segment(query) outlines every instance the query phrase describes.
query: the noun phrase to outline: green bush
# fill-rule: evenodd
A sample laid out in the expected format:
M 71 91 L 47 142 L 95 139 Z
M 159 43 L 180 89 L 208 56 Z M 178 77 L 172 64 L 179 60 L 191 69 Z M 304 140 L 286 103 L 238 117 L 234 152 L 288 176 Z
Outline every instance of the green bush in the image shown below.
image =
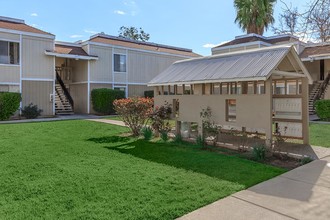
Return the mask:
M 181 134 L 179 133 L 180 134 L 176 134 L 174 138 L 174 142 L 179 144 L 182 143 L 183 143 L 183 138 Z
M 0 93 L 0 120 L 7 120 L 19 109 L 21 98 L 21 94 L 19 93 L 1 92 Z
M 151 140 L 151 139 L 153 135 L 152 129 L 151 128 L 146 126 L 147 127 L 143 127 L 141 130 L 141 132 L 144 138 L 144 140 L 148 140 L 147 141 Z
M 147 98 L 153 98 L 154 96 L 154 91 L 152 90 L 148 90 L 150 91 L 144 91 L 144 97 Z
M 316 113 L 319 118 L 323 120 L 330 120 L 330 100 L 319 100 L 315 102 L 315 107 Z
M 206 143 L 205 145 L 205 140 L 203 136 L 202 135 L 198 135 L 196 139 L 196 143 L 198 146 L 205 147 Z
M 168 132 L 166 131 L 161 131 L 160 134 L 161 139 L 165 142 L 167 142 L 169 138 L 168 137 Z
M 266 146 L 263 144 L 255 144 L 253 147 L 253 152 L 252 150 L 253 157 L 255 160 L 260 161 L 264 161 L 266 157 Z
M 108 89 L 106 88 L 102 88 L 100 89 L 96 89 L 92 90 L 91 96 L 92 98 L 93 109 L 97 112 L 101 114 L 113 114 L 115 113 L 113 105 L 113 101 L 117 99 L 121 99 L 125 98 L 125 93 L 124 91 Z
M 300 165 L 304 165 L 309 163 L 313 161 L 314 160 L 310 157 L 304 157 L 300 159 Z
M 33 103 L 28 104 L 30 105 L 24 107 L 23 109 L 22 107 L 21 113 L 22 111 L 22 116 L 28 119 L 32 119 L 36 118 L 40 115 L 43 110 L 39 109 L 37 105 L 33 105 Z

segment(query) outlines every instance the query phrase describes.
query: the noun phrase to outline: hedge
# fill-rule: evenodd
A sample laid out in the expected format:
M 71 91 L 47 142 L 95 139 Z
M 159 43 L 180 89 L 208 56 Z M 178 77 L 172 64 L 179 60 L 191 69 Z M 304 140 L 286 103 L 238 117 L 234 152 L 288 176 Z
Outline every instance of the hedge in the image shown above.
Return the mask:
M 147 98 L 154 98 L 154 91 L 152 90 L 147 90 L 149 91 L 144 91 L 144 97 Z
M 21 94 L 19 93 L 1 92 L 0 93 L 0 120 L 7 120 L 19 109 L 21 98 Z
M 323 120 L 330 120 L 330 100 L 319 100 L 315 102 L 315 107 L 316 113 L 319 118 Z
M 115 112 L 113 106 L 113 101 L 117 99 L 120 99 L 125 98 L 125 93 L 124 91 L 108 89 L 106 88 L 102 88 L 100 89 L 96 89 L 92 90 L 91 94 L 92 100 L 93 108 L 97 113 L 109 115 L 107 114 L 114 114 Z

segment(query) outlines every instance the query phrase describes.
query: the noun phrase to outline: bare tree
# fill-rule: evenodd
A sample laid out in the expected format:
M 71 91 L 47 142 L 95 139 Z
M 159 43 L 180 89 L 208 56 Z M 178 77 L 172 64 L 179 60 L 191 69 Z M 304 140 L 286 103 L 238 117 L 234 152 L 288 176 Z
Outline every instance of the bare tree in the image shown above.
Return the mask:
M 314 39 L 319 41 L 324 42 L 330 41 L 330 0 L 311 0 L 307 5 L 303 12 L 299 12 L 296 7 L 292 8 L 292 4 L 288 5 L 282 0 L 281 1 L 284 7 L 283 11 L 280 15 L 279 20 L 279 25 L 276 27 L 273 26 L 273 32 L 277 34 L 293 34 L 305 39 Z

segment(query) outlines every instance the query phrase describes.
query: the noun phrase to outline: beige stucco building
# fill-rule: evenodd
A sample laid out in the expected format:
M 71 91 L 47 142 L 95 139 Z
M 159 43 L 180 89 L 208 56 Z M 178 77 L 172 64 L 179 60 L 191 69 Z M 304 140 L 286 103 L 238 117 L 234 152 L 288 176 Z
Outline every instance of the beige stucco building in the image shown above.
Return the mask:
M 59 113 L 82 113 L 86 114 L 93 113 L 90 94 L 94 88 L 108 88 L 124 90 L 127 96 L 144 96 L 144 91 L 149 90 L 146 83 L 176 61 L 199 56 L 188 49 L 146 42 L 135 41 L 108 35 L 102 33 L 94 35 L 88 41 L 73 43 L 55 41 L 55 35 L 37 29 L 28 25 L 22 20 L 4 17 L 0 17 L 0 91 L 22 92 L 22 108 L 30 103 L 37 104 L 39 108 L 43 110 L 42 115 L 53 115 Z
M 153 87 L 155 92 L 155 106 L 160 106 L 167 102 L 173 105 L 174 111 L 173 115 L 177 122 L 177 131 L 183 132 L 183 123 L 189 128 L 191 123 L 198 123 L 198 133 L 202 134 L 202 119 L 200 115 L 202 109 L 210 108 L 213 116 L 212 121 L 226 130 L 235 129 L 254 133 L 265 134 L 267 140 L 272 140 L 273 133 L 277 130 L 284 136 L 292 138 L 302 139 L 305 144 L 309 144 L 309 132 L 308 125 L 309 121 L 308 108 L 308 85 L 312 83 L 312 79 L 293 46 L 274 46 L 262 48 L 252 49 L 223 53 L 207 57 L 178 61 L 159 75 L 149 82 L 149 86 Z

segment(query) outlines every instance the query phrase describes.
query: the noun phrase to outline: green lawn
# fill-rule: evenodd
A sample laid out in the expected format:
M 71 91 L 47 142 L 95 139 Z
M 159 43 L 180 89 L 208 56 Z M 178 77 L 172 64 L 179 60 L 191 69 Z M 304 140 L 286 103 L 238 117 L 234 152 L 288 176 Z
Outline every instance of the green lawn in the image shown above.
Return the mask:
M 310 126 L 310 141 L 311 145 L 319 146 L 328 147 L 330 148 L 330 124 L 321 124 L 311 123 Z
M 155 143 L 119 136 L 122 132 L 127 132 L 126 128 L 101 123 L 86 121 L 64 121 L 60 122 L 29 123 L 21 124 L 0 125 L 0 215 L 2 219 L 173 219 L 233 193 L 285 172 L 283 170 L 236 157 L 217 154 L 201 150 L 194 146 Z

